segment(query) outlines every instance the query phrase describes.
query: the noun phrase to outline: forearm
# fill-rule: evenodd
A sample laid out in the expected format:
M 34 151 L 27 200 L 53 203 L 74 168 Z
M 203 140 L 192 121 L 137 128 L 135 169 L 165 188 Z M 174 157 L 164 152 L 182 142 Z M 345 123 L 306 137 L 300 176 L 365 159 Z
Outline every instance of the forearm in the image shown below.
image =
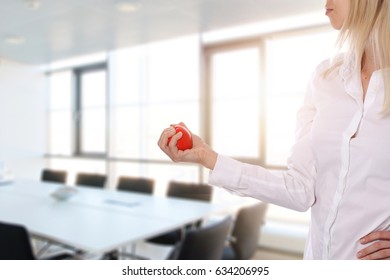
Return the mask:
M 222 187 L 236 195 L 252 197 L 263 201 L 268 202 L 299 211 L 306 211 L 314 202 L 314 195 L 313 186 L 314 182 L 313 177 L 302 178 L 299 173 L 292 170 L 278 173 L 270 171 L 260 166 L 243 163 L 233 159 L 224 156 L 218 155 L 217 161 L 214 168 L 209 177 L 209 183 L 216 186 Z

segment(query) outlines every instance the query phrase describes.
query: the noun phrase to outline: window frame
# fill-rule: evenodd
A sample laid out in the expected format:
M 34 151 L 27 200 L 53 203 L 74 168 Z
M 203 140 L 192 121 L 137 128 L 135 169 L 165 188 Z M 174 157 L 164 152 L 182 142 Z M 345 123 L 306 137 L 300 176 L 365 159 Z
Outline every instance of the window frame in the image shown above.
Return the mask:
M 74 106 L 73 110 L 74 120 L 74 147 L 73 156 L 78 157 L 102 158 L 106 158 L 109 152 L 109 144 L 108 140 L 109 130 L 109 87 L 109 70 L 106 62 L 93 64 L 72 68 L 74 85 Z M 106 79 L 105 102 L 106 100 L 105 109 L 105 116 L 106 120 L 105 131 L 105 152 L 101 153 L 97 153 L 83 152 L 81 146 L 83 136 L 82 125 L 83 117 L 82 110 L 82 75 L 92 72 L 98 71 L 102 69 L 105 73 Z
M 254 47 L 259 49 L 259 96 L 260 107 L 259 122 L 259 127 L 255 128 L 259 130 L 259 153 L 256 158 L 240 157 L 235 157 L 237 160 L 252 164 L 265 166 L 266 147 L 265 126 L 265 109 L 266 104 L 265 100 L 266 94 L 265 95 L 266 87 L 265 81 L 266 53 L 265 37 L 257 37 L 255 38 L 247 39 L 236 41 L 231 41 L 208 45 L 204 46 L 203 54 L 204 58 L 204 86 L 205 90 L 202 107 L 205 108 L 204 124 L 203 122 L 205 132 L 204 137 L 206 143 L 212 143 L 213 129 L 211 124 L 212 114 L 212 77 L 211 77 L 213 69 L 211 64 L 212 56 L 218 53 L 220 53 Z M 279 169 L 283 167 L 275 167 Z

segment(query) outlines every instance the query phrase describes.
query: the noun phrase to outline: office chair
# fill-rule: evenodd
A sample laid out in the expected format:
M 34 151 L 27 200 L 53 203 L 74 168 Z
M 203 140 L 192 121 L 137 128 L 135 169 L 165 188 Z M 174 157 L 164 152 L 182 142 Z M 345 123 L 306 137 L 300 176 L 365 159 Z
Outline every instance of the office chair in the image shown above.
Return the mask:
M 247 260 L 253 257 L 257 247 L 261 231 L 261 226 L 265 221 L 265 216 L 268 208 L 268 204 L 260 202 L 253 205 L 248 206 L 244 207 L 239 210 L 235 220 L 232 232 L 228 246 L 225 246 L 222 259 L 231 260 Z
M 168 184 L 167 196 L 172 197 L 205 201 L 211 201 L 212 195 L 212 187 L 206 184 L 196 183 L 191 183 L 175 182 L 173 181 Z M 163 245 L 173 245 L 175 244 L 184 238 L 184 231 L 194 226 L 199 227 L 202 221 L 197 221 L 192 224 L 185 225 L 183 228 L 179 228 L 170 232 L 148 239 L 147 242 Z
M 152 179 L 143 178 L 129 177 L 121 176 L 118 181 L 117 188 L 119 190 L 135 192 L 143 193 L 148 194 L 152 194 L 154 190 L 154 180 Z
M 82 173 L 78 173 L 76 179 L 76 185 L 90 187 L 104 188 L 107 179 L 106 175 L 98 174 Z
M 65 184 L 67 176 L 67 172 L 66 171 L 54 170 L 48 169 L 44 169 L 42 170 L 41 179 L 42 181 L 53 182 L 57 183 L 61 183 Z
M 197 200 L 204 201 L 211 201 L 212 195 L 212 187 L 207 184 L 195 183 L 189 183 L 177 182 L 173 181 L 169 183 L 167 194 L 168 197 L 173 197 L 180 198 Z
M 183 241 L 176 246 L 168 257 L 169 260 L 219 260 L 223 253 L 225 242 L 232 224 L 232 217 L 227 217 L 222 220 L 208 225 L 204 227 L 189 230 L 185 235 Z
M 5 223 L 0 222 L 0 260 L 33 260 L 37 259 L 33 252 L 32 247 L 30 242 L 30 238 L 27 230 L 24 226 L 20 225 Z M 69 259 L 73 257 L 71 254 L 64 253 L 48 258 L 54 260 Z

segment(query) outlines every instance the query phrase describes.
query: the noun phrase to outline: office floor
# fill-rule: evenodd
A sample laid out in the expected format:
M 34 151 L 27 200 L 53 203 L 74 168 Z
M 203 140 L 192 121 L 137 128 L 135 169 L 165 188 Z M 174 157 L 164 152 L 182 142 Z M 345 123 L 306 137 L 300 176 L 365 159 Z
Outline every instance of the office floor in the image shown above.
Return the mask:
M 300 260 L 304 259 L 302 254 L 287 252 L 282 251 L 278 250 L 274 250 L 269 248 L 258 248 L 258 249 L 253 258 L 255 260 Z

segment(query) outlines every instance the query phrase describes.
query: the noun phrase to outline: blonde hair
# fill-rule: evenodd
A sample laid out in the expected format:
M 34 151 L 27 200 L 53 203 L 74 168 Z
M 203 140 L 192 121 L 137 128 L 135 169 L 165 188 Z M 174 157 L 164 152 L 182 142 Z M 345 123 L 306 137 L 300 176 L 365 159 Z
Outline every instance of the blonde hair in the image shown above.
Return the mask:
M 350 10 L 341 30 L 337 41 L 339 48 L 343 47 L 346 43 L 348 44 L 346 56 L 350 58 L 354 58 L 355 66 L 361 68 L 365 49 L 368 48 L 372 50 L 374 55 L 374 61 L 375 69 L 381 69 L 383 75 L 385 87 L 385 93 L 383 109 L 384 112 L 390 112 L 390 23 L 390 0 L 350 0 Z M 331 67 L 327 72 L 328 74 L 341 66 L 342 61 L 336 59 Z

